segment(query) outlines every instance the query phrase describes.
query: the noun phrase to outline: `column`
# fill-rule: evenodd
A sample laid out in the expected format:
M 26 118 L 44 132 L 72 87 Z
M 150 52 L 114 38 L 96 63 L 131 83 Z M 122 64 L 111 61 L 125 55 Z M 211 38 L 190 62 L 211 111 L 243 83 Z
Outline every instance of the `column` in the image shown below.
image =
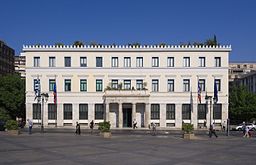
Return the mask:
M 207 112 L 206 121 L 206 127 L 209 128 L 210 124 L 210 107 L 209 102 L 206 102 L 206 108 Z
M 119 117 L 119 128 L 122 128 L 123 126 L 123 115 L 122 108 L 122 104 L 123 103 L 119 102 L 119 115 L 118 113 Z
M 57 104 L 57 126 L 63 126 L 63 104 Z
M 72 119 L 73 117 L 72 125 L 75 126 L 76 126 L 76 122 L 79 122 L 79 104 L 76 103 L 71 106 L 73 106 L 72 111 Z
M 33 103 L 26 103 L 26 123 L 28 118 L 29 119 L 33 120 Z
M 176 107 L 175 112 L 176 110 L 175 117 L 175 127 L 179 129 L 182 129 L 182 105 L 180 104 L 176 104 Z
M 145 123 L 144 121 L 145 125 L 144 123 L 145 127 L 149 127 L 148 126 L 150 123 L 150 104 L 149 103 L 145 103 Z
M 108 121 L 109 121 L 109 103 L 106 103 L 105 106 L 106 107 L 105 112 L 105 120 Z
M 96 120 L 95 119 L 94 107 L 95 107 L 93 103 L 89 103 L 88 106 L 88 125 L 92 120 Z
M 45 101 L 45 103 L 42 104 L 44 104 L 44 108 L 43 113 L 44 113 L 43 118 L 44 116 L 43 121 L 44 127 L 47 127 L 48 125 L 48 105 Z
M 132 123 L 135 119 L 136 121 L 136 103 L 132 103 Z
M 166 127 L 166 104 L 160 104 L 160 127 Z
M 197 105 L 199 104 L 193 104 L 192 106 L 193 106 L 192 110 L 193 109 L 192 113 L 191 122 L 193 125 L 195 130 L 196 129 L 198 128 L 198 109 Z

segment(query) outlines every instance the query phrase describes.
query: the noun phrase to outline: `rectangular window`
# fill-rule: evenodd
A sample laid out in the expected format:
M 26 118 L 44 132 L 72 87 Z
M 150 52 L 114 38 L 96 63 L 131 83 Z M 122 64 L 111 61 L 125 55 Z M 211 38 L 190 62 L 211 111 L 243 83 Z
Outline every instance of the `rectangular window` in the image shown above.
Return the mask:
M 153 79 L 152 82 L 152 92 L 158 92 L 159 90 L 158 79 Z
M 152 120 L 156 119 L 160 119 L 160 105 L 158 104 L 151 104 L 151 119 L 154 119 Z
M 84 91 L 83 92 L 87 91 L 87 80 L 85 79 L 80 79 L 80 91 Z
M 33 105 L 33 119 L 41 119 L 41 104 L 35 103 Z
M 143 57 L 137 57 L 136 60 L 136 67 L 143 67 Z
M 198 82 L 201 89 L 201 91 L 205 91 L 206 87 L 205 86 L 205 79 L 199 79 L 199 82 Z
M 215 57 L 215 67 L 221 67 L 221 57 Z
M 40 67 L 40 57 L 34 57 L 34 67 Z
M 174 92 L 174 79 L 168 79 L 168 87 L 167 85 L 168 92 Z
M 101 79 L 96 79 L 96 91 L 102 91 L 103 90 L 102 81 Z
M 96 67 L 103 67 L 103 62 L 102 57 L 96 57 Z
M 129 57 L 124 57 L 124 67 L 131 67 L 131 58 Z
M 191 118 L 191 104 L 182 104 L 182 119 L 185 120 L 183 119 L 187 120 L 190 120 Z
M 174 67 L 174 57 L 168 57 L 167 60 L 167 67 Z
M 55 79 L 49 79 L 49 91 L 54 91 Z
M 219 91 L 221 91 L 221 81 L 222 80 L 218 79 L 213 80 L 216 81 L 213 83 L 216 83 L 217 89 Z
M 64 107 L 63 111 L 64 115 L 64 120 L 72 120 L 72 104 L 65 104 L 63 105 Z
M 49 103 L 48 106 L 48 119 L 51 120 L 56 120 L 57 118 L 57 104 L 55 104 Z
M 183 91 L 185 92 L 189 92 L 190 90 L 190 80 L 188 79 L 184 79 L 183 82 Z
M 207 113 L 206 108 L 206 104 L 198 104 L 198 119 L 206 119 L 206 115 Z
M 80 67 L 87 67 L 87 57 L 80 57 Z
M 64 57 L 65 63 L 65 67 L 71 67 L 71 57 Z
M 116 80 L 112 80 L 111 84 L 113 89 L 118 89 L 118 80 L 114 79 Z
M 143 88 L 143 80 L 136 80 L 136 89 L 138 90 L 142 90 Z
M 55 67 L 56 65 L 55 57 L 49 57 L 49 67 Z
M 118 57 L 112 57 L 112 67 L 118 67 Z
M 214 104 L 213 107 L 213 119 L 222 119 L 222 104 Z
M 167 104 L 166 107 L 166 119 L 169 120 L 175 120 L 175 104 Z
M 131 89 L 131 80 L 124 80 L 124 89 L 129 90 Z
M 152 57 L 152 67 L 159 67 L 159 58 L 157 57 Z
M 95 104 L 95 119 L 98 120 L 105 119 L 103 118 L 104 116 L 104 109 L 103 104 Z
M 79 104 L 79 120 L 88 120 L 88 104 Z
M 205 63 L 205 57 L 199 57 L 199 67 L 205 67 L 206 66 Z
M 184 57 L 183 60 L 183 66 L 186 67 L 190 67 L 190 57 Z
M 65 79 L 65 91 L 71 91 L 71 79 Z

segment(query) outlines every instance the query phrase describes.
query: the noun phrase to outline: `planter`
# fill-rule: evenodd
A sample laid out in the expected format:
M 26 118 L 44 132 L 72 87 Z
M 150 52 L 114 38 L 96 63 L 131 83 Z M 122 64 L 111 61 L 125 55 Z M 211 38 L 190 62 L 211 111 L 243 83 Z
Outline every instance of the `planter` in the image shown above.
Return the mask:
M 112 136 L 111 132 L 102 132 L 99 134 L 105 138 L 111 138 Z
M 195 139 L 195 137 L 194 133 L 184 133 L 183 136 L 184 139 Z
M 18 130 L 7 130 L 7 134 L 9 135 L 13 135 L 16 136 L 20 134 L 20 131 Z

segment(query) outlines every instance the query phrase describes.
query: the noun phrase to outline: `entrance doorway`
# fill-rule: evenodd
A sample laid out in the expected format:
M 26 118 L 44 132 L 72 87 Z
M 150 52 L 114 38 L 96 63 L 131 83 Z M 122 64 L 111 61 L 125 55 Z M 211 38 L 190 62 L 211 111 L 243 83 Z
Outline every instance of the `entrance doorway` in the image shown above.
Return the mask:
M 132 127 L 132 108 L 123 108 L 123 127 Z

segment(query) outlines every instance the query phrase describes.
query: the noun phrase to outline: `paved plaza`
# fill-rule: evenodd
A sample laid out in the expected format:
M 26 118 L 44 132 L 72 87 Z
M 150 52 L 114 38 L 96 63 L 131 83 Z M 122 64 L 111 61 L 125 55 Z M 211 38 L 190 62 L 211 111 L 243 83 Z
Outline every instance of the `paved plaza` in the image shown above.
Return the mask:
M 181 135 L 171 134 L 168 135 L 160 134 L 156 136 L 152 136 L 149 134 L 113 134 L 112 139 L 105 139 L 96 133 L 92 135 L 85 133 L 79 136 L 72 133 L 44 133 L 42 134 L 38 132 L 29 135 L 25 132 L 18 136 L 12 136 L 5 134 L 7 133 L 0 132 L 0 164 L 11 164 L 15 165 L 17 164 L 40 165 L 44 164 L 65 165 L 76 165 L 80 164 L 97 165 L 132 165 L 136 164 L 155 165 L 166 165 L 173 164 L 178 165 L 199 164 L 233 164 L 231 165 L 238 164 L 255 164 L 255 158 L 256 138 L 247 139 L 240 136 L 229 136 L 219 135 L 219 137 L 210 139 L 205 135 L 199 135 L 197 140 L 185 140 L 181 138 Z

